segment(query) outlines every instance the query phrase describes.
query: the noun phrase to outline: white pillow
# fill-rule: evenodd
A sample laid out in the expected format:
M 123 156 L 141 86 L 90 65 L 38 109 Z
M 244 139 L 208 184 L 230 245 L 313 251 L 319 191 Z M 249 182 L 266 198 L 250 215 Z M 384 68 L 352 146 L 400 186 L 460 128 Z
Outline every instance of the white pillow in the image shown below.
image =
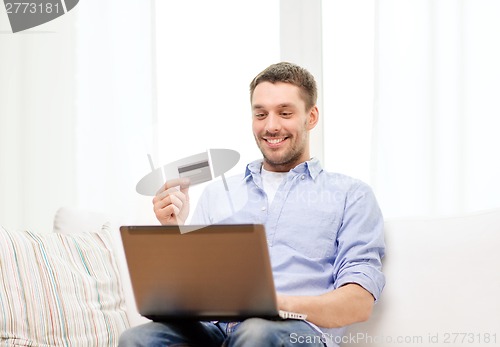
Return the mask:
M 70 234 L 47 233 L 39 234 L 27 231 L 10 231 L 0 228 L 0 344 L 12 346 L 79 346 L 83 347 L 116 346 L 121 333 L 129 326 L 124 298 L 118 270 L 112 251 L 110 233 L 106 225 L 101 232 Z
M 108 223 L 112 225 L 117 223 L 115 221 L 111 221 L 109 217 L 102 213 L 69 207 L 62 207 L 55 213 L 54 220 L 53 231 L 59 233 L 68 234 L 72 234 L 84 232 L 99 232 L 104 224 Z

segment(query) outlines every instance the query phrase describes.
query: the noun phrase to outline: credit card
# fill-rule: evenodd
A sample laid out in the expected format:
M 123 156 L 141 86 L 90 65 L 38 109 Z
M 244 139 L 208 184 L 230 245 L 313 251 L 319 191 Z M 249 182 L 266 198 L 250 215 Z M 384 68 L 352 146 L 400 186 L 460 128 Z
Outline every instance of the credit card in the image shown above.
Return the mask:
M 206 182 L 212 179 L 212 176 L 208 160 L 204 160 L 198 162 L 186 164 L 178 167 L 179 177 L 184 178 L 189 178 L 192 185 L 201 183 Z

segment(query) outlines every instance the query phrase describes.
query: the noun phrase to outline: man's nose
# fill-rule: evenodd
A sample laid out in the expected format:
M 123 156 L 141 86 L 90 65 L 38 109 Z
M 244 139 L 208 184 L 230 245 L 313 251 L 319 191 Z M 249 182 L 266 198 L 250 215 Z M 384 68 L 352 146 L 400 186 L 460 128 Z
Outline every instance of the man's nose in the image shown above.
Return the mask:
M 274 133 L 279 132 L 281 128 L 281 124 L 279 116 L 275 114 L 270 113 L 267 118 L 266 127 L 266 131 L 270 133 Z

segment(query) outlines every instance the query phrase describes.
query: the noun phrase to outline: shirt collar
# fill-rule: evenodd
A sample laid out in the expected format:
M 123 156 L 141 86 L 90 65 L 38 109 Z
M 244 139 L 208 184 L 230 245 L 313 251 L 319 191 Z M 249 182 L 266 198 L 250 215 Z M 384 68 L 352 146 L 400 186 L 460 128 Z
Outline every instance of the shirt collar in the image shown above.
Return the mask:
M 311 159 L 300 164 L 295 167 L 290 171 L 299 174 L 303 174 L 305 173 L 310 175 L 313 180 L 317 179 L 316 178 L 323 169 L 322 169 L 320 161 L 316 158 L 311 158 Z M 252 162 L 247 165 L 245 172 L 244 181 L 251 177 L 260 176 L 261 174 L 261 169 L 263 161 L 264 160 L 260 159 Z

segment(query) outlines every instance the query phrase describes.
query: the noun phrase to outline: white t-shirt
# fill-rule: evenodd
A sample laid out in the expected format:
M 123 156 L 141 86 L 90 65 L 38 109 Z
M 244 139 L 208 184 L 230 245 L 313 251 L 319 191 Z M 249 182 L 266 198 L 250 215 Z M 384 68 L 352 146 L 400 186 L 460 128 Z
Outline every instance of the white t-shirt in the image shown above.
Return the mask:
M 268 199 L 268 204 L 271 205 L 275 195 L 281 183 L 287 174 L 289 172 L 274 172 L 265 170 L 262 166 L 261 173 L 263 181 L 263 188 L 267 195 Z

